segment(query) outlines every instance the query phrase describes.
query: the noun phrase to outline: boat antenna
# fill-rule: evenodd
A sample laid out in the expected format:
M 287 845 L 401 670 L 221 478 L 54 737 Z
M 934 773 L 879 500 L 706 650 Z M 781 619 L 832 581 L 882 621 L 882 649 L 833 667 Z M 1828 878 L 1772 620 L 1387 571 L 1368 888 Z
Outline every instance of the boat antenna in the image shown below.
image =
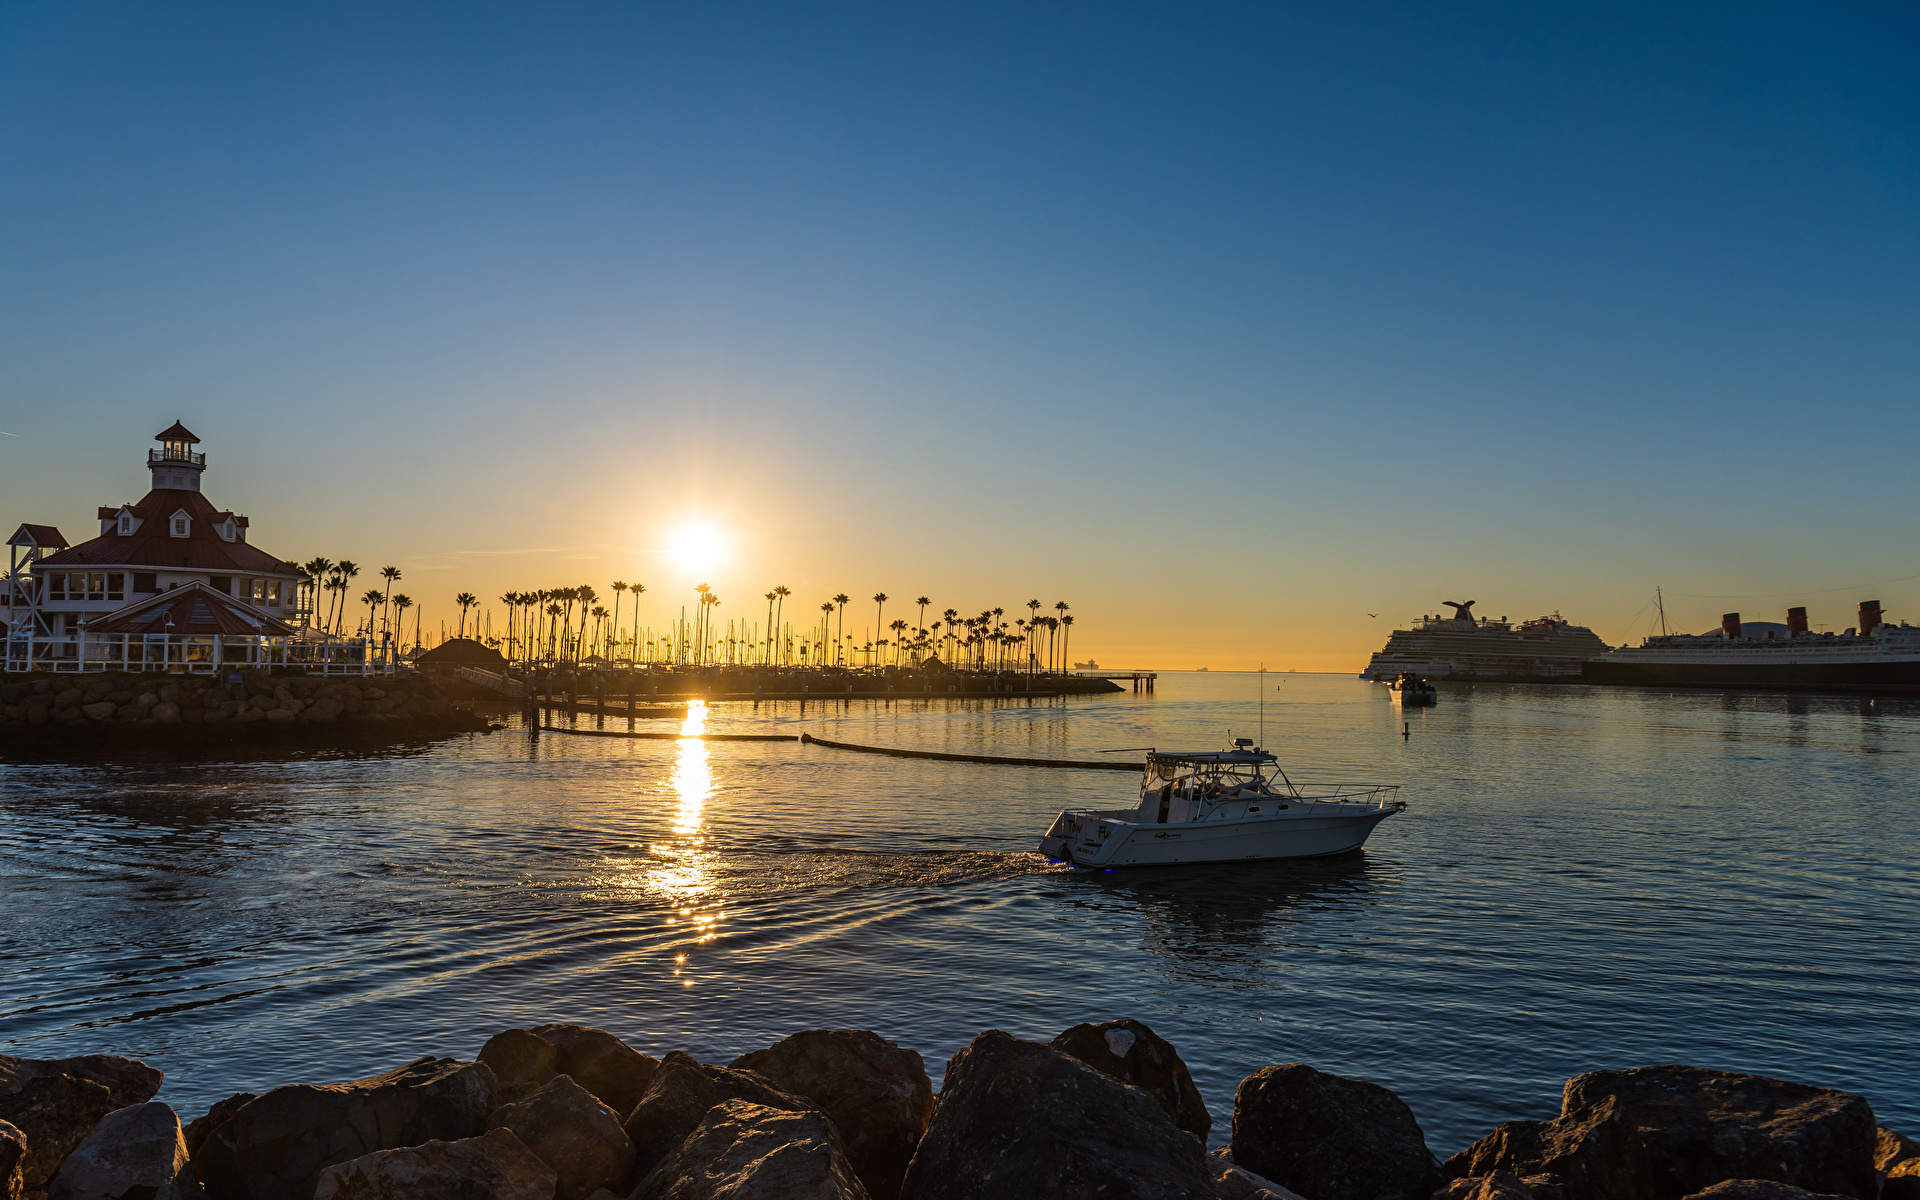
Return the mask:
M 1257 744 L 1259 748 L 1264 748 L 1264 685 L 1265 669 L 1263 661 L 1259 669 L 1259 681 L 1258 686 L 1260 703 L 1259 708 L 1259 740 Z

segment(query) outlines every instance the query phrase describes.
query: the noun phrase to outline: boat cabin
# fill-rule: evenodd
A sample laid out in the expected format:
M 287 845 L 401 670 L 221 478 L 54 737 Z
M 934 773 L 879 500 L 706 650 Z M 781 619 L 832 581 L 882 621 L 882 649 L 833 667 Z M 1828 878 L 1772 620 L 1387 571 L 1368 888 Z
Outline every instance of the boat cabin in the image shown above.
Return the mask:
M 1300 796 L 1272 755 L 1252 745 L 1250 739 L 1237 739 L 1234 750 L 1199 753 L 1150 752 L 1145 763 L 1139 803 L 1131 819 L 1140 824 L 1187 823 L 1216 815 L 1260 815 L 1265 808 L 1286 808 L 1286 801 Z

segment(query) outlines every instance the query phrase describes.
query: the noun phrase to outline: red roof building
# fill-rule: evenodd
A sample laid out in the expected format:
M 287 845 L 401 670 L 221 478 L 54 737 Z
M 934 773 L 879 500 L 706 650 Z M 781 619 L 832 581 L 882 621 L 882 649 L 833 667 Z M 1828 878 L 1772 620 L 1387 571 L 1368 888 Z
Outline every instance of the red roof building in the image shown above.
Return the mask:
M 10 541 L 15 583 L 8 619 L 8 670 L 26 670 L 15 643 L 25 636 L 37 641 L 73 643 L 85 633 L 132 633 L 136 613 L 165 610 L 175 617 L 175 632 L 184 632 L 180 615 L 214 614 L 205 635 L 290 636 L 306 625 L 311 608 L 312 583 L 301 568 L 251 544 L 247 517 L 215 507 L 200 491 L 207 455 L 193 449 L 200 439 L 178 422 L 155 437 L 162 447 L 147 454 L 152 487 L 139 501 L 98 508 L 99 536 L 71 546 L 54 526 L 23 524 Z M 148 603 L 184 587 L 227 599 L 216 604 L 203 597 L 196 607 L 176 610 Z M 44 649 L 27 653 L 27 659 L 48 652 Z

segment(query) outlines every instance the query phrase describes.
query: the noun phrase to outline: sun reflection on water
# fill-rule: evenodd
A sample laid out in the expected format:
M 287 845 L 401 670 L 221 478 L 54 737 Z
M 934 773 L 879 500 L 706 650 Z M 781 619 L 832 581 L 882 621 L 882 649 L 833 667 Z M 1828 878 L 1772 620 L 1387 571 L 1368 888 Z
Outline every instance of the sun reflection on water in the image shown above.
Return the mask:
M 710 853 L 702 846 L 700 836 L 705 806 L 714 789 L 711 759 L 708 746 L 698 735 L 704 732 L 709 710 L 703 701 L 690 701 L 676 750 L 670 779 L 677 803 L 671 828 L 675 840 L 652 846 L 654 856 L 668 860 L 654 875 L 655 886 L 665 893 L 684 899 L 696 898 L 712 890 L 714 884 L 709 868 Z M 697 918 L 697 923 L 711 926 L 713 917 Z M 710 928 L 701 931 L 711 937 Z

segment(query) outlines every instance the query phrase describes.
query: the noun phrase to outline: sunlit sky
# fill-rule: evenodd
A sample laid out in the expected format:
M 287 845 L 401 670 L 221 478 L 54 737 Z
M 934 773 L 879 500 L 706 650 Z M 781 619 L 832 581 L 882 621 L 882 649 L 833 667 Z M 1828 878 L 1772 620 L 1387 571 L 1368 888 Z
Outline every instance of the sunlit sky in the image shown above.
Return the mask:
M 41 4 L 0 5 L 0 431 L 0 517 L 90 533 L 94 506 L 139 498 L 148 437 L 178 418 L 205 439 L 208 498 L 252 517 L 255 542 L 277 555 L 399 565 L 429 627 L 453 616 L 452 595 L 641 580 L 656 624 L 710 582 L 729 617 L 764 620 L 762 592 L 784 583 L 803 613 L 835 593 L 933 597 L 935 610 L 1071 603 L 1075 657 L 1121 666 L 1358 670 L 1388 631 L 1452 598 L 1516 618 L 1557 609 L 1616 644 L 1646 632 L 1656 585 L 1682 628 L 1807 605 L 1816 626 L 1845 627 L 1859 598 L 1920 622 L 1913 477 L 1920 304 L 1920 15 L 1904 5 L 1051 5 L 851 6 Z M 714 531 L 711 562 L 691 564 L 685 529 Z

